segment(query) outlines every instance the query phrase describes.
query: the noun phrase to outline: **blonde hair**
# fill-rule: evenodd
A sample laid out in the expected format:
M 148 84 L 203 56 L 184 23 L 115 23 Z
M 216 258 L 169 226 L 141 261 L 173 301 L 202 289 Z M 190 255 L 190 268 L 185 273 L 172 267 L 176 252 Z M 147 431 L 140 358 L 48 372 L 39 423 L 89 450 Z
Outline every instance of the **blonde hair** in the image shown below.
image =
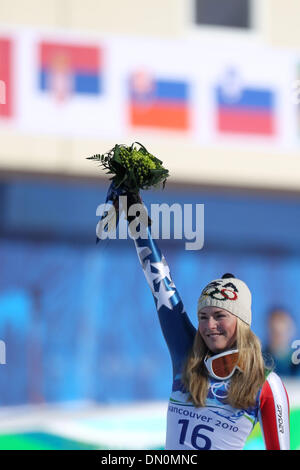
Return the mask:
M 242 371 L 236 369 L 231 379 L 226 401 L 234 408 L 244 409 L 255 405 L 257 393 L 265 381 L 265 366 L 262 354 L 260 341 L 247 324 L 237 317 L 237 331 L 236 346 L 239 351 L 239 361 Z M 208 349 L 198 330 L 195 337 L 192 349 L 185 364 L 182 377 L 182 381 L 186 389 L 190 395 L 189 400 L 197 407 L 201 407 L 205 406 L 208 390 L 208 373 L 204 361 L 205 356 L 209 353 Z

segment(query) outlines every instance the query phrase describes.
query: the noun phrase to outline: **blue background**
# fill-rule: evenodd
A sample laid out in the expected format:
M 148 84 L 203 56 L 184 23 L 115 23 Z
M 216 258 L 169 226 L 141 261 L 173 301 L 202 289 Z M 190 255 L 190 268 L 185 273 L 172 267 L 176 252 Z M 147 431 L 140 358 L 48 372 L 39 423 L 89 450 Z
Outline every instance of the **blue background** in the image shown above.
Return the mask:
M 96 207 L 104 201 L 108 186 L 107 182 L 22 178 L 15 178 L 0 181 L 0 339 L 6 343 L 6 365 L 0 365 L 0 393 L 1 405 L 8 405 L 76 400 L 93 400 L 103 403 L 129 402 L 139 400 L 164 400 L 168 398 L 171 384 L 171 362 L 159 328 L 154 302 L 138 261 L 132 240 L 109 240 L 95 245 Z M 196 305 L 201 290 L 207 282 L 229 271 L 248 284 L 253 294 L 253 330 L 265 343 L 266 339 L 266 316 L 271 306 L 279 304 L 290 310 L 296 320 L 299 333 L 299 305 L 298 301 L 300 270 L 300 197 L 225 190 L 189 189 L 167 185 L 165 190 L 144 192 L 141 196 L 149 209 L 151 203 L 205 204 L 205 238 L 203 250 L 185 251 L 185 240 L 158 241 L 170 267 L 172 276 L 192 321 L 196 327 Z

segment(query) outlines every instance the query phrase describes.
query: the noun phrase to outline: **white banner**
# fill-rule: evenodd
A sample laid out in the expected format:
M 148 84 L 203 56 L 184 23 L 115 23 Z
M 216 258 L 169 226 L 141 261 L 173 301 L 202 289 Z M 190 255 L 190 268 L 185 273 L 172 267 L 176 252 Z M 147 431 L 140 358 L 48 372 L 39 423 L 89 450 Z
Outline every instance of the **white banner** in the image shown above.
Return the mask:
M 299 58 L 295 53 L 245 43 L 228 48 L 214 41 L 180 40 L 167 40 L 147 38 L 88 35 L 53 31 L 49 32 L 27 29 L 15 31 L 0 31 L 0 82 L 3 98 L 0 105 L 0 132 L 9 126 L 26 135 L 52 135 L 68 137 L 89 137 L 126 141 L 129 136 L 153 136 L 167 142 L 171 138 L 211 147 L 226 146 L 261 147 L 272 152 L 280 149 L 295 150 L 299 149 L 299 106 L 295 102 L 295 87 Z M 7 101 L 4 105 L 3 90 L 8 90 Z

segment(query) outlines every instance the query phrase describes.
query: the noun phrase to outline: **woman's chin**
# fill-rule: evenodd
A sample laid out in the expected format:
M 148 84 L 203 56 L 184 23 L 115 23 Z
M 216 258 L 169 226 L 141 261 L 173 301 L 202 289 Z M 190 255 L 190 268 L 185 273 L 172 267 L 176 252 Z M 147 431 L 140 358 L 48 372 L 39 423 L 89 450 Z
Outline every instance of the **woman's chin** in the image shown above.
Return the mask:
M 210 351 L 214 353 L 220 353 L 227 349 L 228 349 L 227 344 L 223 341 L 207 341 L 206 344 Z

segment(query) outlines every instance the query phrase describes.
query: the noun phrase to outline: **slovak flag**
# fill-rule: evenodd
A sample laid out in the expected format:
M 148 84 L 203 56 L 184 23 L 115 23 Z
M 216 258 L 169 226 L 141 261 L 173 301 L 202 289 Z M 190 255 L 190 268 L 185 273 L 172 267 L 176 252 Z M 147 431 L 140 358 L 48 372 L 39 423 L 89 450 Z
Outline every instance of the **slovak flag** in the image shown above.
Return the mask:
M 273 90 L 263 87 L 252 87 L 244 86 L 240 83 L 236 81 L 233 73 L 227 81 L 219 85 L 216 89 L 217 121 L 217 128 L 220 133 L 228 133 L 245 134 L 263 136 L 272 136 L 276 134 L 275 117 L 275 95 Z
M 171 79 L 155 78 L 143 71 L 135 72 L 130 78 L 129 85 L 129 121 L 132 127 L 138 127 L 153 128 L 165 130 L 180 130 L 184 131 L 189 129 L 190 125 L 189 100 L 189 86 L 187 82 L 181 80 Z
M 10 118 L 13 114 L 13 107 L 12 100 L 13 96 L 12 89 L 12 40 L 4 38 L 0 38 L 0 118 Z
M 97 96 L 102 92 L 102 57 L 100 48 L 97 46 L 90 46 L 49 42 L 41 42 L 39 49 L 39 89 L 44 92 L 52 92 L 58 101 L 62 101 L 66 98 L 72 95 Z

